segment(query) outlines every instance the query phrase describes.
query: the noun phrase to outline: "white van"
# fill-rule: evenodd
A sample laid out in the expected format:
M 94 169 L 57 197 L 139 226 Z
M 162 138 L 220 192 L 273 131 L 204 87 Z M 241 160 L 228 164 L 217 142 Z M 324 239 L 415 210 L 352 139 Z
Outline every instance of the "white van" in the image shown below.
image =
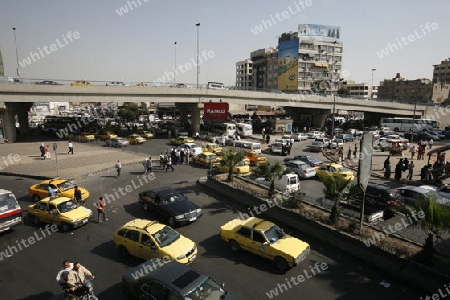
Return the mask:
M 15 226 L 22 224 L 23 222 L 22 210 L 16 198 L 12 192 L 4 189 L 0 189 L 0 232 L 6 231 L 10 229 Z
M 298 175 L 294 173 L 289 173 L 291 174 L 284 174 L 280 179 L 277 175 L 274 179 L 274 185 L 275 189 L 283 193 L 293 193 L 299 191 L 301 187 L 300 182 Z M 256 181 L 261 184 L 263 184 L 267 186 L 270 186 L 270 182 L 266 180 L 263 178 L 257 178 Z
M 274 182 L 275 189 L 276 189 L 284 193 L 286 192 L 291 193 L 293 193 L 299 191 L 301 187 L 300 185 L 300 181 L 298 175 L 294 173 L 290 174 L 285 174 L 280 178 L 276 175 Z
M 261 153 L 261 143 L 257 142 L 248 141 L 242 140 L 232 141 L 232 146 L 234 150 L 238 150 L 247 152 L 252 151 L 253 151 L 258 154 Z
M 271 150 L 270 150 L 272 154 L 280 154 L 280 155 L 282 154 L 283 142 L 273 142 L 271 146 Z

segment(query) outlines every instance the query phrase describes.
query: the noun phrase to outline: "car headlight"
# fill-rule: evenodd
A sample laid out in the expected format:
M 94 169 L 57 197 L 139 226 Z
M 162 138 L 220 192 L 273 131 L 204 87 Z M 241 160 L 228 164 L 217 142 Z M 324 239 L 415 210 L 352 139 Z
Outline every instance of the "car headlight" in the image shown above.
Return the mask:
M 74 223 L 78 221 L 80 219 L 77 218 L 75 218 L 71 220 L 71 223 Z
M 199 214 L 203 211 L 201 210 L 203 209 L 199 208 L 197 210 L 196 208 L 196 213 Z
M 182 219 L 184 216 L 184 214 L 179 215 L 175 216 L 175 219 Z

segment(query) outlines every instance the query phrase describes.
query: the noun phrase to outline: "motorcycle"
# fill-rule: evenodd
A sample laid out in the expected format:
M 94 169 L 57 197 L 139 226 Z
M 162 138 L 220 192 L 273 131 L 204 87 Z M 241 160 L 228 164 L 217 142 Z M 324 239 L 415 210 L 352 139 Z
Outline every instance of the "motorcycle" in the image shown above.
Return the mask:
M 67 289 L 63 287 L 64 291 L 65 291 L 64 295 L 64 299 L 73 300 L 98 300 L 94 293 L 93 285 L 93 281 L 89 279 L 87 279 L 84 284 L 80 286 L 77 290 L 73 291 L 67 291 Z

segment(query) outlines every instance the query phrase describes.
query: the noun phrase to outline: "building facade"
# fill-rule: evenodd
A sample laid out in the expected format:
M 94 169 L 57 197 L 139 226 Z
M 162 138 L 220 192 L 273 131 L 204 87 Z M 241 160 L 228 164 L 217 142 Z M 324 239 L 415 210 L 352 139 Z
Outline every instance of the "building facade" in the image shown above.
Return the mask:
M 344 88 L 348 90 L 349 94 L 349 96 L 357 98 L 359 98 L 374 99 L 378 97 L 378 86 L 364 83 L 356 83 L 353 81 L 342 81 L 341 86 L 341 88 Z
M 339 88 L 339 81 L 341 76 L 343 51 L 343 44 L 340 40 L 340 28 L 333 26 L 309 24 L 300 24 L 298 29 L 299 45 L 298 88 L 300 91 L 317 93 L 322 92 L 329 92 L 336 93 Z
M 378 98 L 383 99 L 389 99 L 403 102 L 414 103 L 419 102 L 426 103 L 431 102 L 432 98 L 433 85 L 431 80 L 427 79 L 405 80 L 398 72 L 395 78 L 390 79 L 386 79 L 382 82 L 380 84 L 378 91 Z
M 278 83 L 278 59 L 277 61 L 278 50 L 275 48 L 264 48 L 251 52 L 250 56 L 253 66 L 252 70 L 253 74 L 252 79 L 252 90 L 263 90 L 267 91 L 277 89 Z
M 450 98 L 450 83 L 446 83 L 438 82 L 433 84 L 432 101 L 432 102 L 436 103 L 440 103 Z
M 432 66 L 434 67 L 433 74 L 433 83 L 446 83 L 450 84 L 450 59 L 446 59 L 442 61 L 440 62 L 442 63 Z
M 237 62 L 236 65 L 236 79 L 235 88 L 238 90 L 252 90 L 253 88 L 253 81 L 252 83 L 253 77 L 253 64 L 252 60 L 248 59 L 245 59 L 247 60 Z

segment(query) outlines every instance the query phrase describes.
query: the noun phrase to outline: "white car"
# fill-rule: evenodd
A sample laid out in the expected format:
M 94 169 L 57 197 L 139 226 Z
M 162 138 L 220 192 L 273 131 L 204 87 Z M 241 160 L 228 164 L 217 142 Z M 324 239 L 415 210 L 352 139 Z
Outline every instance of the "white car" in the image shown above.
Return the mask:
M 423 188 L 432 190 L 437 192 L 437 194 L 445 198 L 450 199 L 450 184 L 445 184 L 438 187 L 426 185 L 419 186 Z
M 282 150 L 283 144 L 282 142 L 273 142 L 271 146 L 271 150 L 270 150 L 272 154 L 280 154 L 280 155 L 282 154 Z
M 197 156 L 202 153 L 203 153 L 202 148 L 203 147 L 201 147 L 195 143 L 185 143 L 179 146 L 179 148 L 185 149 L 189 149 L 190 155 L 193 156 Z
M 292 133 L 292 137 L 293 137 L 295 141 L 300 141 L 307 140 L 308 138 L 308 136 L 304 133 L 294 133 L 296 132 Z
M 293 144 L 295 140 L 293 136 L 291 135 L 289 135 L 285 134 L 287 135 L 282 135 L 282 139 L 287 141 L 292 144 Z
M 324 147 L 325 149 L 324 143 L 316 141 L 312 142 L 312 144 L 308 146 L 308 150 L 312 152 L 319 152 L 323 151 Z
M 344 146 L 344 143 L 343 139 L 333 139 L 335 140 L 331 141 L 331 147 L 332 149 L 336 149 L 337 147 L 341 147 L 340 148 Z
M 312 132 L 308 132 L 307 135 L 309 139 L 314 139 L 323 137 L 326 135 L 323 132 L 319 131 L 310 131 Z

